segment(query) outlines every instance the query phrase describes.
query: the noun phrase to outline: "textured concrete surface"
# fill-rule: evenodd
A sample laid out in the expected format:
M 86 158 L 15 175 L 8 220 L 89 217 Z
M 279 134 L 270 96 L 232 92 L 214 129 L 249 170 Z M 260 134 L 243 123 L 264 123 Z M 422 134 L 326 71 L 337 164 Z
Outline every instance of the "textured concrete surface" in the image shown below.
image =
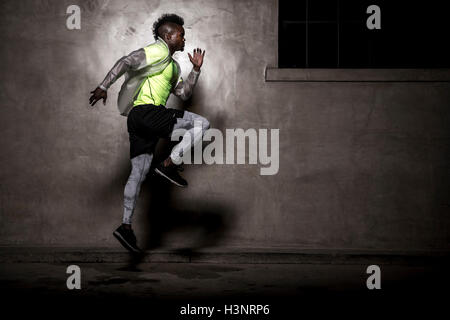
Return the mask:
M 405 251 L 351 250 L 338 250 L 285 248 L 267 248 L 219 247 L 197 250 L 190 248 L 160 248 L 147 251 L 135 258 L 123 248 L 95 248 L 89 247 L 85 248 L 63 247 L 24 247 L 0 247 L 0 263 L 116 263 L 122 263 L 129 262 L 135 265 L 148 262 L 157 263 L 164 263 L 168 262 L 177 263 L 255 264 L 347 264 L 406 265 L 404 266 L 435 264 L 450 264 L 450 252 L 432 251 L 422 252 L 409 250 Z
M 184 173 L 191 186 L 185 190 L 174 189 L 153 178 L 144 184 L 135 218 L 135 227 L 140 242 L 151 248 L 166 244 L 174 247 L 207 246 L 292 246 L 323 249 L 448 250 L 450 241 L 449 188 L 449 150 L 450 92 L 448 83 L 325 83 L 265 82 L 265 69 L 277 66 L 277 2 L 273 0 L 122 1 L 114 0 L 65 1 L 47 0 L 3 0 L 0 5 L 0 67 L 3 72 L 0 87 L 0 244 L 26 246 L 117 246 L 111 233 L 121 220 L 122 192 L 130 169 L 125 118 L 118 114 L 115 103 L 120 81 L 110 90 L 107 105 L 92 110 L 88 105 L 89 94 L 119 57 L 152 41 L 151 24 L 161 13 L 176 12 L 186 19 L 186 52 L 198 47 L 206 49 L 205 65 L 193 98 L 186 107 L 207 117 L 214 128 L 280 128 L 280 172 L 274 176 L 259 176 L 259 165 L 194 165 Z M 82 8 L 81 30 L 66 30 L 66 6 L 76 3 Z M 185 76 L 190 68 L 185 52 L 177 56 Z M 180 102 L 171 97 L 168 106 L 181 107 Z
M 450 69 L 317 69 L 313 68 L 307 69 L 279 68 L 269 67 L 266 70 L 265 80 L 269 82 L 287 82 L 291 81 L 308 82 L 394 82 L 450 82 Z
M 16 316 L 28 311 L 35 316 L 41 315 L 62 317 L 87 314 L 118 317 L 121 312 L 131 316 L 137 314 L 141 317 L 152 318 L 158 313 L 165 319 L 184 319 L 179 315 L 181 308 L 188 305 L 215 307 L 216 311 L 210 319 L 283 319 L 283 315 L 298 318 L 306 316 L 313 311 L 315 316 L 328 315 L 364 316 L 364 318 L 386 314 L 406 316 L 425 310 L 429 317 L 437 316 L 449 296 L 442 294 L 450 282 L 443 266 L 381 266 L 382 277 L 380 290 L 368 290 L 366 286 L 366 265 L 322 265 L 308 264 L 304 265 L 276 264 L 206 264 L 164 263 L 141 264 L 138 269 L 129 270 L 126 265 L 114 263 L 89 263 L 77 264 L 81 269 L 81 290 L 68 290 L 66 286 L 68 264 L 1 263 L 0 268 L 1 293 L 5 296 L 1 302 L 17 303 Z M 269 306 L 270 315 L 246 316 L 224 315 L 224 305 L 235 305 L 260 304 Z M 201 319 L 207 316 L 190 316 L 185 319 Z

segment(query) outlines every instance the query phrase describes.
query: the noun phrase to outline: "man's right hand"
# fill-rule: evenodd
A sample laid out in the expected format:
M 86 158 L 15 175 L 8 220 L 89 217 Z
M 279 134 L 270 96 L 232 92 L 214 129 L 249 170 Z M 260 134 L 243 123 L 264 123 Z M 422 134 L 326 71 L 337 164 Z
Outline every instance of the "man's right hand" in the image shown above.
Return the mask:
M 101 99 L 103 99 L 103 104 L 105 105 L 107 98 L 107 92 L 98 87 L 95 90 L 90 92 L 91 93 L 92 93 L 91 97 L 89 98 L 89 102 L 91 106 L 94 106 L 97 101 Z

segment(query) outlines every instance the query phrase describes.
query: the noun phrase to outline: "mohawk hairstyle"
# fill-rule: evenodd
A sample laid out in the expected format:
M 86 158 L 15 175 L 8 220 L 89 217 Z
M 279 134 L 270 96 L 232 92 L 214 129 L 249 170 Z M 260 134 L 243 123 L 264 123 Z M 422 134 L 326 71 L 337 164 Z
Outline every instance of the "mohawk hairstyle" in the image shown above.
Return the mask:
M 160 26 L 166 23 L 174 23 L 178 25 L 183 26 L 184 24 L 184 19 L 181 17 L 175 14 L 163 14 L 158 20 L 154 22 L 153 27 L 153 34 L 156 41 L 158 37 L 158 30 Z

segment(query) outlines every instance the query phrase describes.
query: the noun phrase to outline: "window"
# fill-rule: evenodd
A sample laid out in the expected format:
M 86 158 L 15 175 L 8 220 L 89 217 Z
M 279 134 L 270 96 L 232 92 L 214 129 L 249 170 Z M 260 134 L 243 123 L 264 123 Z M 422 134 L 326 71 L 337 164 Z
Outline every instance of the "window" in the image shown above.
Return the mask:
M 447 19 L 448 14 L 445 8 L 445 1 L 367 0 L 279 0 L 279 68 L 450 68 L 450 51 L 447 44 L 450 33 L 450 24 Z M 366 12 L 369 5 L 377 5 L 380 9 L 381 29 L 368 29 L 366 21 L 373 14 Z

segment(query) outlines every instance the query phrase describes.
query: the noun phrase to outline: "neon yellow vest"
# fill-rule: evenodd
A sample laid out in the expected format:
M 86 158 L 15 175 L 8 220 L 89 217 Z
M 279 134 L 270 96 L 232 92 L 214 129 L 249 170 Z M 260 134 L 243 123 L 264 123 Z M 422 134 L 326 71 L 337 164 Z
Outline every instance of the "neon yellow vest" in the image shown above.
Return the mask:
M 176 65 L 172 60 L 165 69 L 158 73 L 148 76 L 144 82 L 141 88 L 137 97 L 134 101 L 133 106 L 148 104 L 161 105 L 166 105 L 167 100 L 173 87 L 175 86 L 178 79 L 178 70 Z M 145 48 L 146 55 L 151 57 L 150 59 L 155 56 L 151 48 L 147 50 L 148 47 Z
M 151 101 L 147 98 L 153 94 L 152 102 L 162 104 L 161 101 L 165 103 L 170 93 L 170 89 L 168 90 L 167 97 L 165 97 L 168 86 L 163 84 L 171 73 L 172 75 L 169 81 L 172 87 L 177 84 L 180 74 L 180 69 L 179 65 L 170 55 L 169 49 L 167 45 L 162 39 L 158 39 L 156 42 L 151 44 L 144 48 L 146 54 L 147 66 L 136 71 L 132 70 L 127 71 L 125 75 L 125 80 L 121 87 L 118 98 L 118 107 L 121 114 L 127 116 L 132 107 L 135 105 L 135 101 L 140 101 L 146 103 L 145 101 Z M 158 99 L 155 95 L 155 91 L 151 91 L 153 84 L 152 76 L 158 76 L 160 88 L 155 89 L 158 93 Z M 144 85 L 150 81 L 147 88 Z M 158 88 L 158 82 L 154 84 Z

